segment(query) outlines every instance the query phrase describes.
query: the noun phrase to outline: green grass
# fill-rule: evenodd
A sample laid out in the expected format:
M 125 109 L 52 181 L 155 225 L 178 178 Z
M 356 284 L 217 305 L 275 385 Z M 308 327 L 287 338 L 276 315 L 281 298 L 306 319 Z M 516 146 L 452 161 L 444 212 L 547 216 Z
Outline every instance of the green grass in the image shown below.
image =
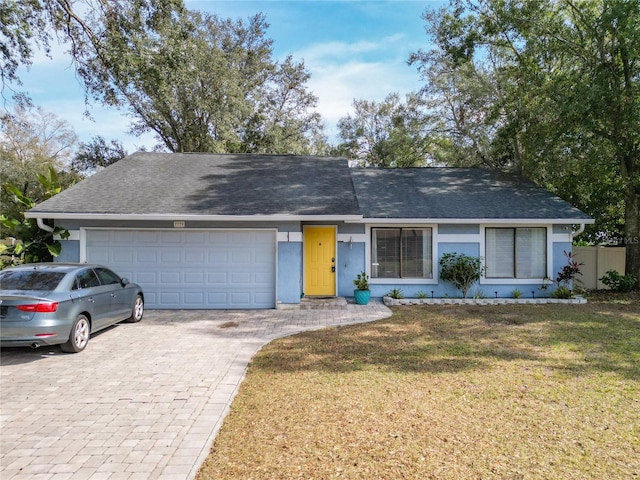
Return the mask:
M 392 318 L 374 323 L 301 334 L 274 342 L 257 354 L 198 479 L 327 479 L 331 478 L 368 479 L 621 479 L 640 478 L 640 299 L 636 296 L 591 298 L 588 305 L 456 306 L 423 306 L 395 308 Z

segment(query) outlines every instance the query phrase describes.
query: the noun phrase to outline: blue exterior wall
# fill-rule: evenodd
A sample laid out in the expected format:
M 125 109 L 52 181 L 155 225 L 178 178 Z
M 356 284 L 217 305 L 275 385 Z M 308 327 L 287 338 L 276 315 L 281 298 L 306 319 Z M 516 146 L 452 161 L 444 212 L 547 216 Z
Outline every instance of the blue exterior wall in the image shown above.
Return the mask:
M 455 234 L 459 235 L 470 234 L 480 234 L 480 225 L 454 224 L 439 224 L 438 227 L 438 234 Z
M 338 284 L 338 296 L 352 297 L 354 288 L 353 280 L 356 278 L 357 274 L 365 270 L 365 244 L 360 242 L 351 244 L 347 242 L 338 242 L 337 264 Z
M 80 242 L 77 240 L 60 240 L 61 246 L 61 252 L 59 256 L 54 258 L 54 262 L 71 262 L 75 263 L 80 261 Z
M 278 249 L 277 288 L 277 302 L 284 303 L 299 303 L 302 293 L 302 242 L 278 242 Z
M 406 280 L 399 282 L 374 280 L 370 285 L 372 297 L 382 297 L 395 288 L 400 288 L 406 298 L 416 297 L 420 291 L 428 297 L 460 297 L 462 293 L 449 282 L 438 282 L 440 258 L 446 253 L 461 253 L 476 257 L 481 256 L 479 237 L 482 231 L 480 225 L 441 224 L 434 228 L 438 235 L 446 235 L 446 241 L 438 242 L 436 234 L 434 248 L 435 256 L 433 269 L 435 280 L 417 281 L 413 283 Z M 302 234 L 304 226 L 302 222 L 262 223 L 237 223 L 210 223 L 199 225 L 203 228 L 277 228 L 278 232 L 292 232 L 298 236 L 289 241 L 277 242 L 277 303 L 299 303 L 303 290 L 303 251 Z M 352 298 L 354 289 L 353 280 L 359 272 L 368 271 L 370 260 L 367 256 L 367 244 L 365 235 L 368 231 L 363 224 L 353 224 L 337 223 L 338 236 L 336 266 L 337 272 L 337 295 Z M 524 298 L 547 296 L 554 290 L 554 284 L 546 291 L 540 289 L 540 282 L 529 283 L 509 282 L 494 284 L 481 282 L 472 287 L 469 294 L 487 297 L 512 297 L 514 290 L 519 290 Z M 553 280 L 559 271 L 566 265 L 567 259 L 563 252 L 571 250 L 571 241 L 552 242 L 550 254 L 552 265 L 551 275 Z M 56 262 L 76 262 L 80 260 L 80 242 L 76 240 L 61 240 L 62 251 Z M 120 228 L 170 228 L 166 222 L 151 222 L 143 224 L 95 222 L 89 226 Z M 564 233 L 568 236 L 567 225 L 554 225 L 549 231 L 560 239 Z M 75 230 L 84 225 L 76 222 L 63 225 L 68 229 Z M 315 222 L 309 224 L 330 225 L 330 222 Z M 453 236 L 459 236 L 460 241 L 451 242 Z M 350 241 L 349 234 L 353 234 L 355 241 Z

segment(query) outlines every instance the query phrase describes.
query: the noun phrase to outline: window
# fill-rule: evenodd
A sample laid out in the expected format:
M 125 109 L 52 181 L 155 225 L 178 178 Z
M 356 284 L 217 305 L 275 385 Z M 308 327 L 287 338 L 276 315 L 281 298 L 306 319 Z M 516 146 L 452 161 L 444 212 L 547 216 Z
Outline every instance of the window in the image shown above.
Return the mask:
M 534 278 L 538 279 L 546 277 L 547 254 L 546 241 L 546 228 L 537 228 L 487 228 L 485 233 L 486 239 L 485 257 L 487 278 L 512 278 L 525 279 Z
M 7 271 L 0 272 L 0 289 L 5 290 L 38 290 L 47 291 L 54 290 L 65 276 L 65 272 L 44 272 L 36 270 Z
M 96 273 L 99 278 L 102 285 L 119 284 L 121 283 L 121 279 L 113 272 L 105 268 L 99 268 L 94 269 Z
M 80 289 L 88 288 L 100 286 L 100 282 L 94 271 L 90 269 L 88 269 L 80 272 L 77 276 L 77 284 Z
M 372 228 L 372 255 L 371 278 L 432 278 L 432 235 L 431 228 Z

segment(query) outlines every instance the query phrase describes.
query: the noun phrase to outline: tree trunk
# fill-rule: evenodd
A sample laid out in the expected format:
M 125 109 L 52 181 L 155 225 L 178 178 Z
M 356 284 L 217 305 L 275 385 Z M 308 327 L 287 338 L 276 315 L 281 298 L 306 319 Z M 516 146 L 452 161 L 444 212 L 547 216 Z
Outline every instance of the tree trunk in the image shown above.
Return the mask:
M 640 195 L 630 181 L 625 190 L 625 237 L 624 239 L 626 247 L 626 274 L 634 274 L 640 281 Z

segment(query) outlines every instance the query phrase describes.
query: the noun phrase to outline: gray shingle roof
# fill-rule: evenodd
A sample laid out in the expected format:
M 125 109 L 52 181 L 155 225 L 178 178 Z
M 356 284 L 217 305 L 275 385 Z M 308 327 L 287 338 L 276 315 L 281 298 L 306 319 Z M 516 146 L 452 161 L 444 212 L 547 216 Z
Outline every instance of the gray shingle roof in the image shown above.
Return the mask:
M 55 217 L 73 214 L 78 216 L 99 214 L 179 217 L 189 215 L 216 216 L 268 216 L 273 215 L 358 217 L 388 219 L 550 219 L 591 220 L 589 216 L 547 191 L 519 177 L 478 169 L 458 168 L 364 169 L 349 169 L 346 158 L 303 156 L 209 154 L 179 154 L 138 152 L 99 172 L 30 210 L 29 216 Z
M 35 207 L 29 213 L 74 213 L 78 214 L 163 215 L 360 215 L 352 184 L 347 159 L 326 157 L 258 155 L 176 154 L 138 152 L 101 171 Z
M 353 169 L 351 173 L 362 215 L 366 218 L 443 219 L 555 219 L 590 220 L 589 216 L 546 190 L 517 176 L 473 168 L 421 168 L 399 169 L 368 169 Z

